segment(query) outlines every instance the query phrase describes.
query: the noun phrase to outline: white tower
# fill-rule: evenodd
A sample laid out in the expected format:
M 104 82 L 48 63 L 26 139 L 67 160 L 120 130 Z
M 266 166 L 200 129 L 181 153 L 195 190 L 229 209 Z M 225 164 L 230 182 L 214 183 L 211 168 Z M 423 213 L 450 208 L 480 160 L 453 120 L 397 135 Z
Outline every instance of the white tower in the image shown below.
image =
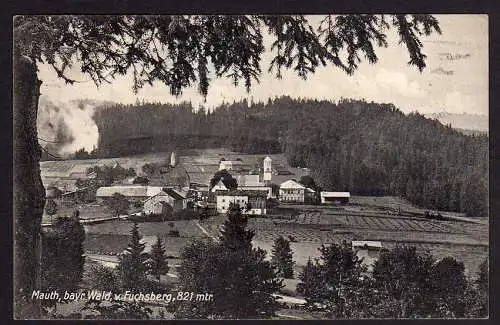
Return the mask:
M 175 152 L 172 152 L 171 154 L 170 161 L 170 165 L 171 167 L 175 167 L 177 163 L 176 160 Z
M 267 156 L 264 160 L 263 163 L 264 170 L 263 177 L 263 181 L 266 182 L 271 182 L 272 176 L 272 160 L 271 158 Z

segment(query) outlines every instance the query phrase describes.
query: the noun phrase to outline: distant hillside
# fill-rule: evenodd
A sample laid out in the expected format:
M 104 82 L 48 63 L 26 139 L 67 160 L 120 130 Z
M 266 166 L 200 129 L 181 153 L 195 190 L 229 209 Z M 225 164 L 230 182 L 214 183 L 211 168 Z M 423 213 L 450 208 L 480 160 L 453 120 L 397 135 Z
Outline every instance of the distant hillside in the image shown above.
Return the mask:
M 432 119 L 436 119 L 445 125 L 449 124 L 454 128 L 458 130 L 464 131 L 466 134 L 470 134 L 469 130 L 476 131 L 488 132 L 489 128 L 489 123 L 488 116 L 483 115 L 465 114 L 455 114 L 444 112 L 439 113 L 434 113 L 424 115 L 428 118 Z
M 245 101 L 221 105 L 209 114 L 194 111 L 188 103 L 178 105 L 147 103 L 136 105 L 117 105 L 96 111 L 96 121 L 99 131 L 98 151 L 102 156 L 115 157 L 132 154 L 160 151 L 225 147 L 234 151 L 250 154 L 274 154 L 283 153 L 291 167 L 307 167 L 320 186 L 327 190 L 349 191 L 355 195 L 392 195 L 401 196 L 422 207 L 450 211 L 464 212 L 471 216 L 487 216 L 488 180 L 488 136 L 470 137 L 451 127 L 417 113 L 404 114 L 392 104 L 368 103 L 364 101 L 346 100 L 335 102 L 280 97 L 265 103 L 249 103 Z

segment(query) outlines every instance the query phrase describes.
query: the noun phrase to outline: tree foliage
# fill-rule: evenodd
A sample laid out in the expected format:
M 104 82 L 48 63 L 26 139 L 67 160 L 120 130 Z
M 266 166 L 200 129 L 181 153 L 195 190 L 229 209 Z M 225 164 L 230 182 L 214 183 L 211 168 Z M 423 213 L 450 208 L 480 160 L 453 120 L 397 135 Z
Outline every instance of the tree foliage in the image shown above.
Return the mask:
M 78 218 L 74 218 L 58 217 L 54 222 L 49 230 L 45 231 L 42 237 L 41 291 L 46 292 L 57 291 L 60 295 L 62 303 L 65 301 L 62 296 L 65 291 L 72 292 L 76 292 L 83 275 L 83 266 L 85 261 L 83 248 L 85 237 L 85 232 L 82 225 L 79 223 Z M 48 305 L 55 305 L 58 301 L 45 299 L 42 303 Z
M 52 216 L 56 214 L 57 212 L 57 206 L 56 202 L 52 199 L 48 199 L 45 206 L 45 213 L 50 216 Z
M 185 248 L 181 254 L 182 262 L 179 272 L 180 290 L 213 294 L 213 299 L 209 301 L 184 301 L 180 303 L 176 312 L 176 318 L 225 319 L 266 318 L 273 316 L 279 305 L 273 294 L 277 293 L 282 287 L 275 270 L 269 262 L 265 260 L 266 252 L 261 249 L 252 248 L 251 241 L 253 237 L 253 232 L 245 229 L 247 221 L 238 208 L 233 208 L 228 213 L 228 219 L 225 223 L 220 242 L 195 242 Z
M 290 242 L 282 236 L 278 236 L 274 242 L 272 253 L 272 257 L 271 261 L 278 271 L 279 275 L 284 278 L 293 278 L 293 270 L 294 264 L 293 257 L 293 253 L 290 247 Z
M 372 286 L 367 278 L 362 275 L 367 271 L 361 261 L 348 243 L 344 241 L 340 244 L 322 245 L 319 249 L 321 253 L 320 258 L 314 261 L 309 260 L 299 277 L 301 281 L 297 286 L 297 291 L 304 295 L 307 302 L 308 308 L 324 310 L 330 317 L 337 318 L 359 318 L 369 317 L 371 312 L 369 299 L 367 294 Z
M 247 217 L 241 213 L 242 209 L 236 204 L 230 202 L 228 209 L 227 218 L 224 222 L 222 227 L 220 231 L 220 239 L 222 243 L 225 247 L 233 250 L 250 249 L 252 240 L 255 235 L 255 231 L 246 229 L 248 221 Z
M 149 257 L 147 253 L 144 252 L 145 244 L 141 242 L 141 236 L 139 233 L 137 223 L 134 223 L 131 232 L 131 237 L 130 242 L 126 250 L 122 254 L 119 259 L 119 263 L 117 269 L 118 270 L 122 289 L 138 292 L 144 287 L 147 279 L 147 261 Z
M 308 309 L 322 310 L 332 317 L 337 318 L 451 318 L 476 317 L 485 317 L 487 313 L 483 307 L 482 295 L 476 285 L 465 277 L 464 264 L 449 256 L 438 261 L 427 252 L 418 253 L 415 247 L 399 246 L 389 250 L 383 250 L 375 264 L 372 273 L 368 273 L 352 249 L 344 243 L 321 248 L 322 256 L 313 262 L 310 258 L 299 276 L 301 281 L 297 286 L 297 292 L 306 297 Z
M 232 190 L 237 189 L 238 183 L 237 185 L 237 181 L 227 170 L 223 169 L 216 172 L 210 181 L 210 188 L 213 188 L 221 179 L 223 183 L 229 190 Z
M 165 250 L 162 242 L 160 237 L 157 237 L 157 241 L 155 243 L 152 247 L 148 266 L 149 272 L 159 283 L 161 275 L 166 275 L 169 269 L 168 262 L 166 259 Z
M 139 177 L 137 177 L 133 180 L 133 184 L 148 185 L 149 183 L 149 179 L 145 177 L 137 176 Z
M 434 32 L 441 33 L 437 19 L 430 15 L 326 15 L 319 26 L 313 26 L 303 15 L 287 16 L 222 16 L 218 15 L 166 16 L 153 15 L 105 16 L 96 15 L 90 16 L 72 15 L 68 16 L 17 16 L 14 22 L 14 34 L 16 50 L 38 62 L 48 63 L 67 83 L 74 83 L 68 72 L 77 61 L 82 72 L 90 76 L 96 84 L 110 81 L 118 75 L 125 75 L 130 69 L 133 73 L 133 90 L 157 81 L 167 84 L 172 95 L 179 95 L 184 88 L 196 84 L 200 93 L 206 96 L 211 80 L 215 77 L 226 77 L 231 79 L 236 86 L 242 80 L 248 91 L 263 71 L 260 64 L 264 52 L 263 35 L 266 31 L 274 39 L 270 50 L 273 56 L 268 70 L 281 79 L 283 69 L 292 69 L 304 80 L 320 66 L 332 65 L 352 75 L 364 58 L 370 63 L 377 63 L 375 47 L 388 47 L 386 32 L 392 28 L 398 33 L 400 42 L 406 46 L 410 57 L 408 64 L 417 67 L 420 71 L 424 69 L 426 56 L 422 51 L 423 45 L 421 38 Z
M 123 195 L 119 193 L 114 193 L 111 197 L 106 200 L 106 203 L 113 213 L 113 216 L 119 216 L 120 214 L 127 213 L 130 205 L 130 203 L 127 198 Z

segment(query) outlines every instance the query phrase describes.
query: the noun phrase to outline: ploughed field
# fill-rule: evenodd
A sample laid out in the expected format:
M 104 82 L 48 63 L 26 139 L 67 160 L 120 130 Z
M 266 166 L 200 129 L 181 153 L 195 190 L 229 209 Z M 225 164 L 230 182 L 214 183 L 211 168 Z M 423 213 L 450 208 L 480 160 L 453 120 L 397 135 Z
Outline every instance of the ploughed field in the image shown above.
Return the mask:
M 298 268 L 306 264 L 309 257 L 313 258 L 319 256 L 318 248 L 323 244 L 340 243 L 344 240 L 368 240 L 381 241 L 384 248 L 391 248 L 397 245 L 410 245 L 415 246 L 421 251 L 428 251 L 437 258 L 451 256 L 465 263 L 466 272 L 475 273 L 478 269 L 479 265 L 488 255 L 488 225 L 454 220 L 434 220 L 417 217 L 399 216 L 395 214 L 389 214 L 368 208 L 360 213 L 353 213 L 348 206 L 344 208 L 338 207 L 331 207 L 301 206 L 299 211 L 288 206 L 282 210 L 283 214 L 277 214 L 262 218 L 249 218 L 249 228 L 255 230 L 254 244 L 271 253 L 273 242 L 280 235 L 293 240 L 291 246 L 294 253 L 294 259 Z M 203 225 L 211 234 L 217 234 L 225 217 L 219 216 L 206 221 Z

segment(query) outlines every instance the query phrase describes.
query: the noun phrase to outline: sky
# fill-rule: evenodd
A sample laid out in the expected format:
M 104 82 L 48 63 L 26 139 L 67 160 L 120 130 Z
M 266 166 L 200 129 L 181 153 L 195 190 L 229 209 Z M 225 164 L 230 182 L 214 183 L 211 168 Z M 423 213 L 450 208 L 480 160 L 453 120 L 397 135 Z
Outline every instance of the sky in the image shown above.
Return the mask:
M 133 103 L 140 100 L 168 103 L 191 101 L 194 107 L 202 106 L 213 107 L 225 102 L 239 101 L 244 98 L 267 102 L 268 98 L 284 95 L 295 97 L 334 100 L 345 98 L 361 99 L 382 103 L 393 103 L 405 113 L 417 111 L 423 114 L 444 112 L 461 114 L 466 113 L 488 116 L 488 15 L 434 15 L 438 18 L 442 31 L 441 35 L 435 33 L 427 37 L 423 37 L 423 53 L 427 56 L 425 69 L 421 74 L 416 67 L 408 65 L 409 57 L 405 46 L 398 43 L 398 37 L 391 31 L 388 35 L 389 48 L 376 48 L 379 61 L 374 66 L 364 61 L 352 77 L 331 66 L 318 68 L 315 74 L 302 81 L 293 71 L 285 71 L 281 80 L 275 79 L 274 75 L 266 72 L 273 55 L 267 51 L 263 54 L 261 66 L 263 71 L 259 84 L 254 84 L 249 94 L 243 86 L 234 87 L 230 79 L 216 79 L 212 81 L 206 101 L 197 91 L 196 85 L 183 91 L 183 95 L 177 98 L 169 94 L 168 88 L 160 83 L 151 86 L 146 86 L 135 95 L 132 90 L 132 79 L 130 75 L 119 77 L 111 84 L 104 84 L 97 88 L 88 76 L 78 73 L 76 66 L 70 75 L 81 82 L 69 86 L 58 78 L 50 66 L 39 65 L 39 77 L 43 82 L 41 92 L 45 98 L 62 102 L 84 98 L 125 103 Z M 307 16 L 311 23 L 315 24 L 321 18 L 317 16 Z M 270 48 L 269 37 L 265 37 L 266 51 Z

